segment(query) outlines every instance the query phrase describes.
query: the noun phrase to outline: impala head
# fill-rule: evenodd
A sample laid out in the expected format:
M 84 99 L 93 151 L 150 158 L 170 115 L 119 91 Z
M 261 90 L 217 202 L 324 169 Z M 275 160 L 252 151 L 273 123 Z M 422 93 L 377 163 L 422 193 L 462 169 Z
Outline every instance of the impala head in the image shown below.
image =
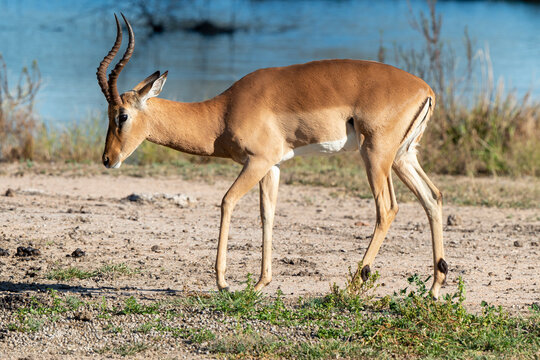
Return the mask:
M 122 39 L 122 30 L 116 14 L 117 35 L 113 47 L 101 62 L 97 70 L 97 76 L 98 82 L 108 103 L 108 112 L 109 124 L 102 161 L 107 168 L 118 168 L 122 163 L 146 138 L 149 132 L 147 117 L 147 100 L 152 97 L 158 96 L 166 80 L 167 72 L 162 75 L 157 71 L 142 81 L 131 90 L 120 95 L 117 88 L 117 80 L 120 73 L 129 60 L 133 52 L 135 43 L 132 27 L 123 14 L 122 15 L 129 33 L 129 40 L 127 48 L 122 58 L 107 77 L 106 72 L 109 65 L 116 55 L 121 45 Z

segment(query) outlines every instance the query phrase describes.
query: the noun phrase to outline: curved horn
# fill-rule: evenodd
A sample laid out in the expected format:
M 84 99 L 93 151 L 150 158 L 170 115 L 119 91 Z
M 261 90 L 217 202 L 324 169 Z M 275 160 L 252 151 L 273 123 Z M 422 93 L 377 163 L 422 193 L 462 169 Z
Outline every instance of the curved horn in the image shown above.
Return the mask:
M 111 96 L 109 90 L 109 85 L 107 80 L 107 76 L 106 72 L 108 67 L 120 48 L 122 40 L 122 29 L 115 13 L 115 17 L 117 29 L 117 34 L 115 42 L 113 46 L 109 52 L 104 58 L 101 62 L 97 70 L 97 79 L 103 93 L 104 93 L 106 99 L 110 104 L 111 100 Z
M 120 73 L 131 57 L 133 52 L 135 43 L 133 30 L 130 24 L 124 15 L 121 13 L 127 27 L 129 36 L 129 40 L 127 48 L 122 58 L 111 72 L 109 75 L 109 79 L 108 83 L 110 91 L 110 96 L 112 101 L 116 104 L 120 105 L 122 102 L 117 87 L 117 79 Z

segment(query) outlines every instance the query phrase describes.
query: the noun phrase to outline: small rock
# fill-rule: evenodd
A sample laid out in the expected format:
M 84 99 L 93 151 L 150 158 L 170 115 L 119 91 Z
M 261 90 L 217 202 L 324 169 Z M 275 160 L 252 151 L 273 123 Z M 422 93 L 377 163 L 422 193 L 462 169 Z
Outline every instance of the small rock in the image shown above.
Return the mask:
M 156 252 L 156 253 L 161 252 L 161 247 L 160 249 L 159 245 L 154 245 L 151 247 L 151 251 Z
M 9 251 L 5 249 L 0 248 L 0 256 L 9 256 Z
M 37 276 L 38 275 L 37 272 L 30 270 L 29 269 L 26 273 L 27 278 L 28 277 L 31 277 L 32 278 Z
M 87 310 L 83 310 L 78 312 L 77 311 L 74 316 L 75 319 L 81 321 L 91 321 L 92 319 L 92 313 Z
M 143 197 L 135 193 L 132 193 L 126 197 L 126 200 L 133 202 L 143 202 Z
M 369 223 L 361 221 L 358 221 L 353 224 L 356 226 L 369 226 Z
M 462 225 L 462 220 L 460 216 L 458 215 L 452 214 L 448 216 L 447 221 L 447 225 L 450 226 L 457 226 Z
M 77 258 L 82 257 L 86 255 L 84 251 L 82 249 L 78 248 L 76 250 L 71 253 L 71 255 L 67 255 L 72 257 L 74 258 Z
M 39 249 L 36 249 L 30 246 L 26 247 L 23 247 L 21 246 L 17 248 L 17 251 L 15 255 L 16 256 L 22 257 L 37 256 L 41 255 L 41 253 Z
M 523 247 L 523 243 L 521 241 L 517 240 L 515 241 L 514 242 L 514 246 L 517 247 Z
M 172 194 L 174 195 L 166 194 L 161 194 L 162 197 L 176 204 L 178 207 L 183 208 L 189 207 L 195 204 L 197 201 L 193 198 L 184 194 Z
M 14 197 L 15 195 L 15 191 L 12 189 L 10 188 L 9 187 L 5 193 L 5 196 L 8 197 Z
M 295 260 L 293 259 L 288 258 L 284 258 L 280 260 L 282 261 L 281 262 L 285 264 L 291 265 L 295 265 Z
M 86 214 L 89 212 L 83 207 L 85 206 L 81 206 L 78 210 L 76 209 L 68 208 L 67 213 L 75 213 Z
M 538 242 L 534 241 L 532 241 L 531 244 L 531 246 L 538 247 L 539 246 Z

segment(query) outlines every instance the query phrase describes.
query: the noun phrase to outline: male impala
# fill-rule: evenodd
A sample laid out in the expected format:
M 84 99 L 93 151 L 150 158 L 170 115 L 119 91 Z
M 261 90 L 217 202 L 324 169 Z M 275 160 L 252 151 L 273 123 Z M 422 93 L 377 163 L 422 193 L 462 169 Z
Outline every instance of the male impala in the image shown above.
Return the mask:
M 391 175 L 392 168 L 417 197 L 425 210 L 431 227 L 434 265 L 434 281 L 430 292 L 436 298 L 447 274 L 447 265 L 444 259 L 442 232 L 442 196 L 419 165 L 416 156 L 416 148 L 435 106 L 434 92 L 424 81 L 402 70 L 376 62 L 353 60 L 327 60 L 276 68 L 260 69 L 243 77 L 221 94 L 211 99 L 196 103 L 181 103 L 157 98 L 166 80 L 167 74 L 154 73 L 126 93 L 118 95 L 117 78 L 134 51 L 134 33 L 129 23 L 123 15 L 129 34 L 129 43 L 125 54 L 106 79 L 107 68 L 119 50 L 122 39 L 121 27 L 116 17 L 117 34 L 114 46 L 100 64 L 97 73 L 98 82 L 108 102 L 109 125 L 103 157 L 104 166 L 117 169 L 144 139 L 190 154 L 229 158 L 243 165 L 243 169 L 222 200 L 220 231 L 215 269 L 218 289 L 228 288 L 225 278 L 227 244 L 231 214 L 238 200 L 259 182 L 263 239 L 261 275 L 254 289 L 259 290 L 271 282 L 272 231 L 281 163 L 298 155 L 312 153 L 331 153 L 360 150 L 376 205 L 376 223 L 370 244 L 363 258 L 362 279 L 366 280 L 375 257 L 398 210 Z

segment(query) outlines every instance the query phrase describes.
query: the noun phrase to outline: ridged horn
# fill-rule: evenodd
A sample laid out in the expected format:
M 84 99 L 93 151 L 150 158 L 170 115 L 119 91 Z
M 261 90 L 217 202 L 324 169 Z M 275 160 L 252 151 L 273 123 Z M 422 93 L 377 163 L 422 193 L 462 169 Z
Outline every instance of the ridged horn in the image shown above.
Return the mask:
M 108 67 L 116 55 L 121 46 L 122 38 L 122 29 L 115 13 L 115 17 L 117 29 L 117 34 L 115 42 L 113 46 L 109 52 L 100 63 L 96 73 L 99 85 L 106 99 L 110 104 L 111 98 L 108 81 L 106 72 Z
M 109 75 L 108 83 L 111 100 L 113 103 L 118 105 L 123 104 L 117 88 L 117 80 L 120 73 L 131 57 L 134 49 L 135 43 L 134 35 L 133 30 L 130 24 L 124 15 L 121 13 L 127 27 L 129 36 L 129 40 L 127 48 L 122 58 L 116 65 Z

